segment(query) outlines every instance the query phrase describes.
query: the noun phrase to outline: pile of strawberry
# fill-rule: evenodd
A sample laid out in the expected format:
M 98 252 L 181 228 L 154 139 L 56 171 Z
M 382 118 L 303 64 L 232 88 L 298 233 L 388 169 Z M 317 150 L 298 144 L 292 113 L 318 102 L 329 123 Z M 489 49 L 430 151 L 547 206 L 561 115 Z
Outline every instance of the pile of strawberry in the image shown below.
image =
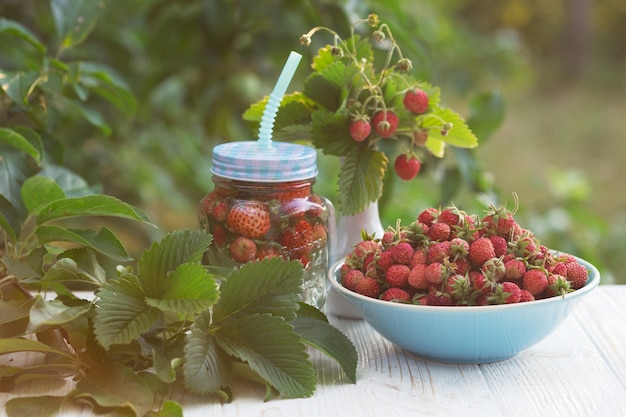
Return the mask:
M 344 287 L 363 295 L 388 301 L 438 306 L 463 306 L 517 303 L 563 295 L 583 287 L 587 282 L 588 270 L 569 254 L 556 253 L 540 243 L 531 231 L 520 227 L 510 210 L 491 207 L 483 217 L 468 214 L 454 207 L 442 209 L 429 208 L 421 212 L 410 225 L 387 229 L 381 239 L 374 239 L 366 234 L 347 256 L 340 270 L 340 280 Z
M 321 198 L 310 192 L 310 187 L 296 189 L 268 194 L 259 193 L 256 197 L 241 196 L 217 187 L 201 201 L 198 214 L 201 227 L 213 236 L 213 244 L 235 262 L 240 263 L 274 257 L 280 257 L 291 260 L 299 260 L 305 267 L 309 262 L 313 251 L 325 246 L 327 239 L 327 211 Z

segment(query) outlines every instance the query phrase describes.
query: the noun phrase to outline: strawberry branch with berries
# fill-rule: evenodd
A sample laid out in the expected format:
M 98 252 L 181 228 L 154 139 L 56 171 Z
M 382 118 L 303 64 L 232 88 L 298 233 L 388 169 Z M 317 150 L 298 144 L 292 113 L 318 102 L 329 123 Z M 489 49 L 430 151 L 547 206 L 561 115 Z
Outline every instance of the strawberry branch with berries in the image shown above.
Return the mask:
M 396 141 L 404 149 L 394 160 L 393 168 L 398 177 L 404 180 L 414 179 L 419 173 L 424 154 L 428 153 L 443 159 L 447 145 L 463 148 L 477 147 L 478 140 L 460 115 L 442 105 L 440 89 L 424 81 L 417 80 L 411 74 L 412 62 L 404 56 L 388 25 L 379 21 L 378 15 L 372 14 L 351 26 L 349 38 L 343 39 L 337 32 L 325 27 L 315 27 L 301 37 L 300 42 L 308 47 L 313 36 L 321 32 L 332 35 L 333 42 L 319 49 L 311 65 L 313 71 L 306 79 L 302 90 L 284 96 L 275 120 L 273 136 L 276 140 L 308 142 L 325 154 L 343 158 L 338 180 L 338 210 L 345 215 L 357 214 L 382 196 L 384 179 L 389 165 L 389 157 L 381 148 L 382 141 Z M 268 97 L 248 107 L 244 115 L 245 120 L 260 123 Z M 361 36 L 364 31 L 356 32 L 362 24 L 371 27 L 370 36 Z M 385 54 L 381 68 L 376 68 L 375 62 L 378 54 Z

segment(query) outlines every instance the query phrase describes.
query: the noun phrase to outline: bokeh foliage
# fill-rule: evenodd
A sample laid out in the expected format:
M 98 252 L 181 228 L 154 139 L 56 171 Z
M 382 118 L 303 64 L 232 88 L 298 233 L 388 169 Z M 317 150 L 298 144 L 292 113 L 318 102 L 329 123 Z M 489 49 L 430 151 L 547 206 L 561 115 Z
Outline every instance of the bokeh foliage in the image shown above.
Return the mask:
M 87 183 L 142 208 L 166 230 L 196 225 L 196 203 L 211 187 L 209 167 L 212 146 L 224 141 L 250 139 L 253 130 L 240 117 L 248 106 L 268 94 L 290 49 L 305 55 L 290 88 L 300 88 L 315 47 L 305 48 L 298 44 L 299 35 L 316 25 L 325 25 L 345 34 L 353 20 L 374 11 L 392 26 L 405 54 L 413 61 L 415 75 L 443 88 L 445 100 L 461 107 L 476 129 L 481 129 L 481 148 L 488 147 L 506 113 L 512 111 L 499 91 L 532 89 L 564 78 L 559 76 L 567 34 L 569 2 L 562 0 L 539 1 L 513 0 L 494 3 L 488 0 L 421 1 L 397 0 L 332 1 L 314 0 L 266 0 L 260 8 L 258 2 L 247 0 L 191 0 L 180 2 L 161 0 L 131 0 L 109 3 L 87 40 L 76 47 L 62 52 L 65 59 L 106 64 L 108 73 L 128 86 L 133 96 L 124 106 L 111 107 L 105 98 L 93 97 L 89 104 L 102 118 L 85 124 L 84 114 L 69 115 L 55 128 L 67 152 L 53 154 L 59 163 L 80 174 Z M 505 202 L 511 196 L 498 193 L 498 178 L 490 178 L 474 151 L 451 154 L 449 160 L 426 172 L 421 180 L 408 184 L 389 179 L 381 206 L 385 223 L 392 224 L 397 216 L 413 215 L 419 208 L 448 202 L 453 195 L 455 204 L 477 212 L 488 202 Z M 591 7 L 587 40 L 590 58 L 607 57 L 618 60 L 624 44 L 614 41 L 625 28 L 619 2 L 605 0 L 587 6 Z M 59 43 L 48 1 L 4 0 L 0 5 L 0 16 L 22 23 L 50 48 Z M 336 192 L 336 160 L 320 157 L 319 193 L 333 198 Z M 6 69 L 16 62 L 31 62 L 37 51 L 27 42 L 19 48 L 1 48 L 0 67 Z M 568 239 L 568 246 L 602 266 L 604 260 L 582 239 L 579 244 Z M 566 197 L 555 202 L 567 214 L 584 212 L 585 200 Z M 565 236 L 576 235 L 567 230 L 552 231 L 546 243 L 559 247 Z M 604 222 L 593 219 L 583 227 L 602 237 L 607 233 Z M 461 165 L 480 174 L 468 184 L 456 169 Z M 490 118 L 474 117 L 475 110 L 496 106 Z M 447 174 L 449 188 L 432 188 L 431 184 Z M 552 70 L 550 78 L 539 76 L 538 61 Z M 548 213 L 528 210 L 520 213 L 539 220 Z M 6 122 L 5 109 L 0 109 L 0 125 Z M 9 38 L 0 34 L 1 43 Z

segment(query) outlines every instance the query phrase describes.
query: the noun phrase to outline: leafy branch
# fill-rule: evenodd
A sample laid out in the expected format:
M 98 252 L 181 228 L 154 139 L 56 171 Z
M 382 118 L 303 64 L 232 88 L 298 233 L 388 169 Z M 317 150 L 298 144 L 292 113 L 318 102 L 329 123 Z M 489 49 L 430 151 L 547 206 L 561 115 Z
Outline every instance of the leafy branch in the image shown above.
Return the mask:
M 439 88 L 415 79 L 410 73 L 413 67 L 411 61 L 404 56 L 389 26 L 380 22 L 377 15 L 373 14 L 357 22 L 350 28 L 350 36 L 344 40 L 337 32 L 325 27 L 315 27 L 300 38 L 301 44 L 309 46 L 313 36 L 324 31 L 332 36 L 332 43 L 318 49 L 311 66 L 313 70 L 304 83 L 302 91 L 286 95 L 278 111 L 274 127 L 274 138 L 278 140 L 292 140 L 307 141 L 325 154 L 345 158 L 339 172 L 338 185 L 339 197 L 338 206 L 341 213 L 347 215 L 356 214 L 381 197 L 389 159 L 384 143 L 398 143 L 411 155 L 430 155 L 443 159 L 447 145 L 462 148 L 474 148 L 479 142 L 460 115 L 441 105 Z M 266 97 L 248 108 L 243 117 L 248 121 L 259 124 L 268 98 Z M 406 96 L 419 94 L 428 100 L 419 110 L 406 102 Z M 362 37 L 355 29 L 363 24 L 371 27 L 370 38 Z M 378 157 L 355 159 L 356 166 L 344 163 L 356 155 L 373 155 Z M 377 52 L 384 52 L 382 67 L 376 69 Z M 359 133 L 355 134 L 352 129 L 360 122 Z M 354 184 L 367 184 L 367 187 L 349 187 Z

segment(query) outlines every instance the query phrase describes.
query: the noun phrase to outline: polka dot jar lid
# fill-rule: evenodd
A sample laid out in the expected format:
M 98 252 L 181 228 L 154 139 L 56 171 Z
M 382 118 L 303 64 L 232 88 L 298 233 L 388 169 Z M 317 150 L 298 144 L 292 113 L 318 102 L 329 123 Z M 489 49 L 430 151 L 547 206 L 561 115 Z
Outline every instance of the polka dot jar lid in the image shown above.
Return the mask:
M 317 177 L 316 150 L 308 146 L 282 142 L 273 142 L 270 147 L 263 147 L 256 141 L 241 141 L 221 144 L 214 147 L 212 156 L 213 164 L 211 171 L 215 175 L 225 178 L 237 180 L 265 182 L 282 182 L 303 180 Z

